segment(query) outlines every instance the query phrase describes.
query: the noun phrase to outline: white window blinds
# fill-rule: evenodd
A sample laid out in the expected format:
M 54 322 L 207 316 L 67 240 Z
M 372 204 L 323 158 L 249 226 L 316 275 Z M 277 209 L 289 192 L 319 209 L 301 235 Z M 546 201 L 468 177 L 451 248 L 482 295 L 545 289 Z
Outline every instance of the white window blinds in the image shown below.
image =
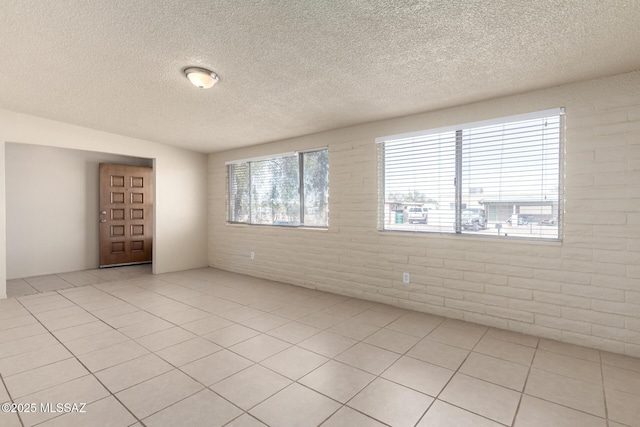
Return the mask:
M 379 149 L 382 185 L 381 227 L 386 230 L 481 234 L 485 235 L 556 239 L 560 237 L 559 219 L 562 208 L 561 155 L 562 110 L 554 110 L 526 116 L 460 126 L 435 132 L 413 133 L 409 135 L 384 138 Z M 421 207 L 427 215 L 427 221 L 416 221 Z

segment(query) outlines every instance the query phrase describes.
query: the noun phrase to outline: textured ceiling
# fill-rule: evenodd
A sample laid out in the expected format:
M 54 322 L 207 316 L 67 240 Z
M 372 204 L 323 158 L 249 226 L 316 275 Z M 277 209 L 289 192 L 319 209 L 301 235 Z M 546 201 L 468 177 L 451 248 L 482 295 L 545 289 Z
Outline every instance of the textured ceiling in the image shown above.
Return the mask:
M 0 0 L 0 108 L 205 152 L 211 152 L 287 138 L 355 124 L 416 113 L 541 88 L 640 69 L 640 1 L 634 0 L 359 0 L 229 0 L 147 0 L 125 1 L 74 0 Z M 196 65 L 213 69 L 222 79 L 212 90 L 197 90 L 181 74 L 183 67 Z

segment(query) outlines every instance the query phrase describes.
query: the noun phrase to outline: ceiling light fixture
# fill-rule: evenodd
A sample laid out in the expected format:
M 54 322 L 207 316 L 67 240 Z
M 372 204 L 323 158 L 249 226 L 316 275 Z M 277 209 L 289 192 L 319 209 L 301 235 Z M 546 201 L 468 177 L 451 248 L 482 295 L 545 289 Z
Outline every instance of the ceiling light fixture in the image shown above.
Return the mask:
M 203 68 L 195 67 L 189 67 L 184 70 L 185 75 L 193 85 L 197 87 L 202 89 L 206 89 L 210 88 L 216 84 L 219 80 L 218 76 L 212 71 Z

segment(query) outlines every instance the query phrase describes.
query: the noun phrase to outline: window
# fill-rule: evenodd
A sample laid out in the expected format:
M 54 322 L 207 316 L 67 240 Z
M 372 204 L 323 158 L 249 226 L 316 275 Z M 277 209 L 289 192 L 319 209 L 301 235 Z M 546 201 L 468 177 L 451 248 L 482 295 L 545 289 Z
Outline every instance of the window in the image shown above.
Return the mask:
M 293 226 L 328 227 L 328 149 L 318 150 L 280 155 L 276 157 L 237 161 L 228 163 L 228 221 L 234 223 Z
M 423 132 L 379 138 L 380 194 L 379 227 L 383 230 L 391 230 L 552 239 L 560 239 L 560 215 L 562 211 L 561 152 L 563 110 L 557 109 L 541 112 Z M 416 207 L 427 211 L 422 218 L 418 218 Z

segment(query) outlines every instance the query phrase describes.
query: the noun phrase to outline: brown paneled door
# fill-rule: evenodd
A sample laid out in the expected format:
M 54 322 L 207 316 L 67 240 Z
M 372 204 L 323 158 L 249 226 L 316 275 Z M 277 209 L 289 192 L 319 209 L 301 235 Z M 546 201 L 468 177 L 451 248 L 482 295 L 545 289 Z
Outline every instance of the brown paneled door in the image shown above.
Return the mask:
M 151 262 L 152 258 L 153 199 L 152 168 L 109 164 L 100 164 L 100 256 L 99 265 L 102 267 Z

